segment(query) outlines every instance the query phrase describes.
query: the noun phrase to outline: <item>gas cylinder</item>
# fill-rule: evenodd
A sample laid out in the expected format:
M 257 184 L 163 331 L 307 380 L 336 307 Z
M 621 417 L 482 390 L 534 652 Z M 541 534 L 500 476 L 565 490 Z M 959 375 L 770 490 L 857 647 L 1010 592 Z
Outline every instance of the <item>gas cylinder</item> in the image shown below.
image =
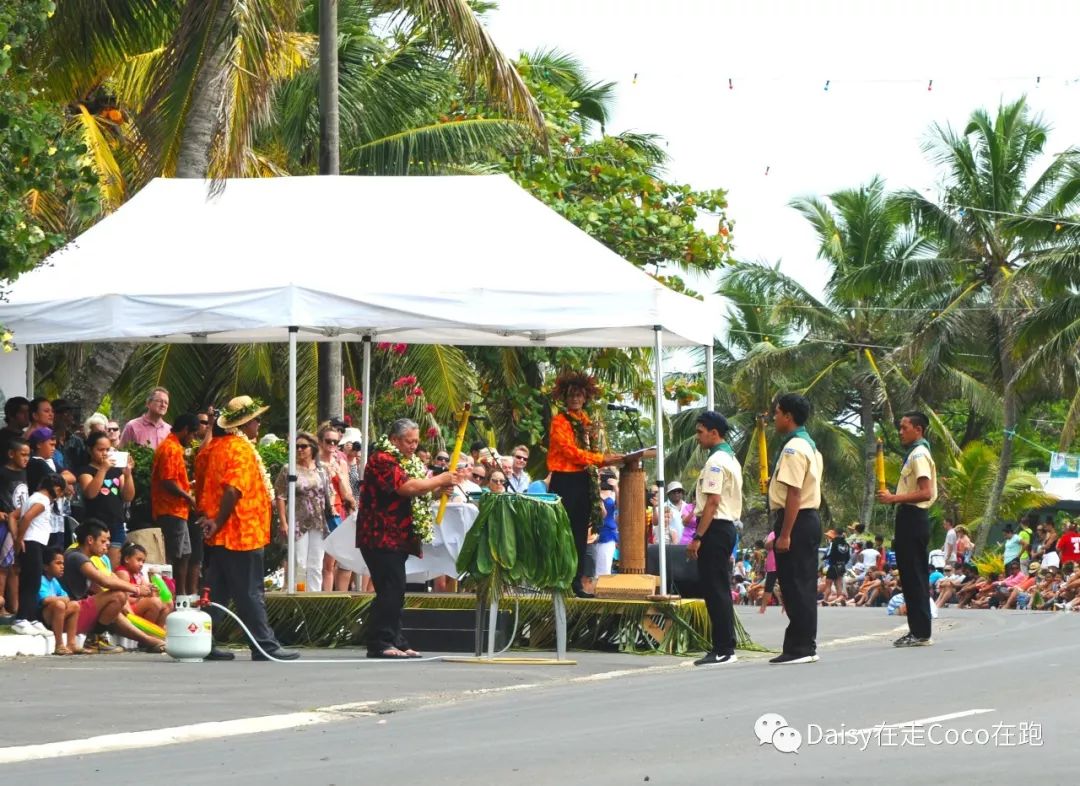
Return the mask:
M 212 646 L 212 622 L 210 616 L 192 604 L 198 601 L 198 596 L 177 596 L 175 610 L 166 617 L 166 653 L 181 662 L 200 662 L 210 653 Z

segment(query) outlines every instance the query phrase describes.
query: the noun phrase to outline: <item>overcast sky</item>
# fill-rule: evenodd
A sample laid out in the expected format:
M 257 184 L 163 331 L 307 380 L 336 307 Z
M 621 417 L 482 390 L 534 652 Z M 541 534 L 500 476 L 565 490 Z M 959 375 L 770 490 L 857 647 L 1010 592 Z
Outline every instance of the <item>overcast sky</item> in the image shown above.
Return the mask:
M 1048 150 L 1055 153 L 1080 142 L 1080 60 L 1076 56 L 1080 2 L 1061 0 L 898 1 L 726 0 L 502 0 L 486 21 L 496 41 L 508 54 L 554 46 L 580 57 L 595 79 L 619 82 L 611 133 L 627 130 L 657 132 L 667 139 L 671 177 L 701 187 L 727 188 L 738 258 L 783 261 L 783 269 L 819 292 L 823 268 L 815 259 L 817 245 L 805 221 L 786 205 L 793 197 L 858 186 L 879 173 L 891 188 L 914 187 L 935 192 L 935 172 L 920 147 L 932 122 L 962 125 L 973 109 L 1023 96 L 1053 124 Z

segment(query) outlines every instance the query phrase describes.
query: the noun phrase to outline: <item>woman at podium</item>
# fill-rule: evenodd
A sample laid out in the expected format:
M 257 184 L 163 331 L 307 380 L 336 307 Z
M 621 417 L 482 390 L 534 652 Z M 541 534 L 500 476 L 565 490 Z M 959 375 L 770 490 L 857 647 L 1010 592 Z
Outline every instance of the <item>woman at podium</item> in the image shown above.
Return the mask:
M 584 407 L 597 394 L 597 386 L 594 378 L 582 372 L 568 371 L 558 375 L 553 390 L 553 398 L 563 405 L 550 423 L 547 462 L 551 476 L 549 491 L 560 496 L 573 530 L 578 556 L 578 571 L 572 587 L 577 597 L 592 597 L 582 586 L 583 567 L 589 528 L 599 530 L 605 514 L 600 494 L 598 468 L 620 462 L 623 456 L 599 452 L 599 437 Z

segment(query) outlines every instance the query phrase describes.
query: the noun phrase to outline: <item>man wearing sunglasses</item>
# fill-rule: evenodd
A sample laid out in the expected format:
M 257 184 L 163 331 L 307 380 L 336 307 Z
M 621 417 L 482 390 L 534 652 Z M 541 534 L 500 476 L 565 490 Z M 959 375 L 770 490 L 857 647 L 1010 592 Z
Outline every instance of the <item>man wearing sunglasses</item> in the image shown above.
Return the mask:
M 525 470 L 530 456 L 527 446 L 519 445 L 512 450 L 512 467 L 507 479 L 508 490 L 517 493 L 526 493 L 531 482 L 530 474 Z

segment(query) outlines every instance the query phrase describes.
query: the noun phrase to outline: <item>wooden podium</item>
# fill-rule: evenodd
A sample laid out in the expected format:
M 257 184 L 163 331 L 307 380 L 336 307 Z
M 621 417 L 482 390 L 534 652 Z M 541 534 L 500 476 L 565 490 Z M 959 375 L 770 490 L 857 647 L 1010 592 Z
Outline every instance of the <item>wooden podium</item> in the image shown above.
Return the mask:
M 655 448 L 627 454 L 624 458 L 619 478 L 619 534 L 620 574 L 644 574 L 646 562 L 646 540 L 646 474 L 642 464 L 643 459 L 655 455 Z

